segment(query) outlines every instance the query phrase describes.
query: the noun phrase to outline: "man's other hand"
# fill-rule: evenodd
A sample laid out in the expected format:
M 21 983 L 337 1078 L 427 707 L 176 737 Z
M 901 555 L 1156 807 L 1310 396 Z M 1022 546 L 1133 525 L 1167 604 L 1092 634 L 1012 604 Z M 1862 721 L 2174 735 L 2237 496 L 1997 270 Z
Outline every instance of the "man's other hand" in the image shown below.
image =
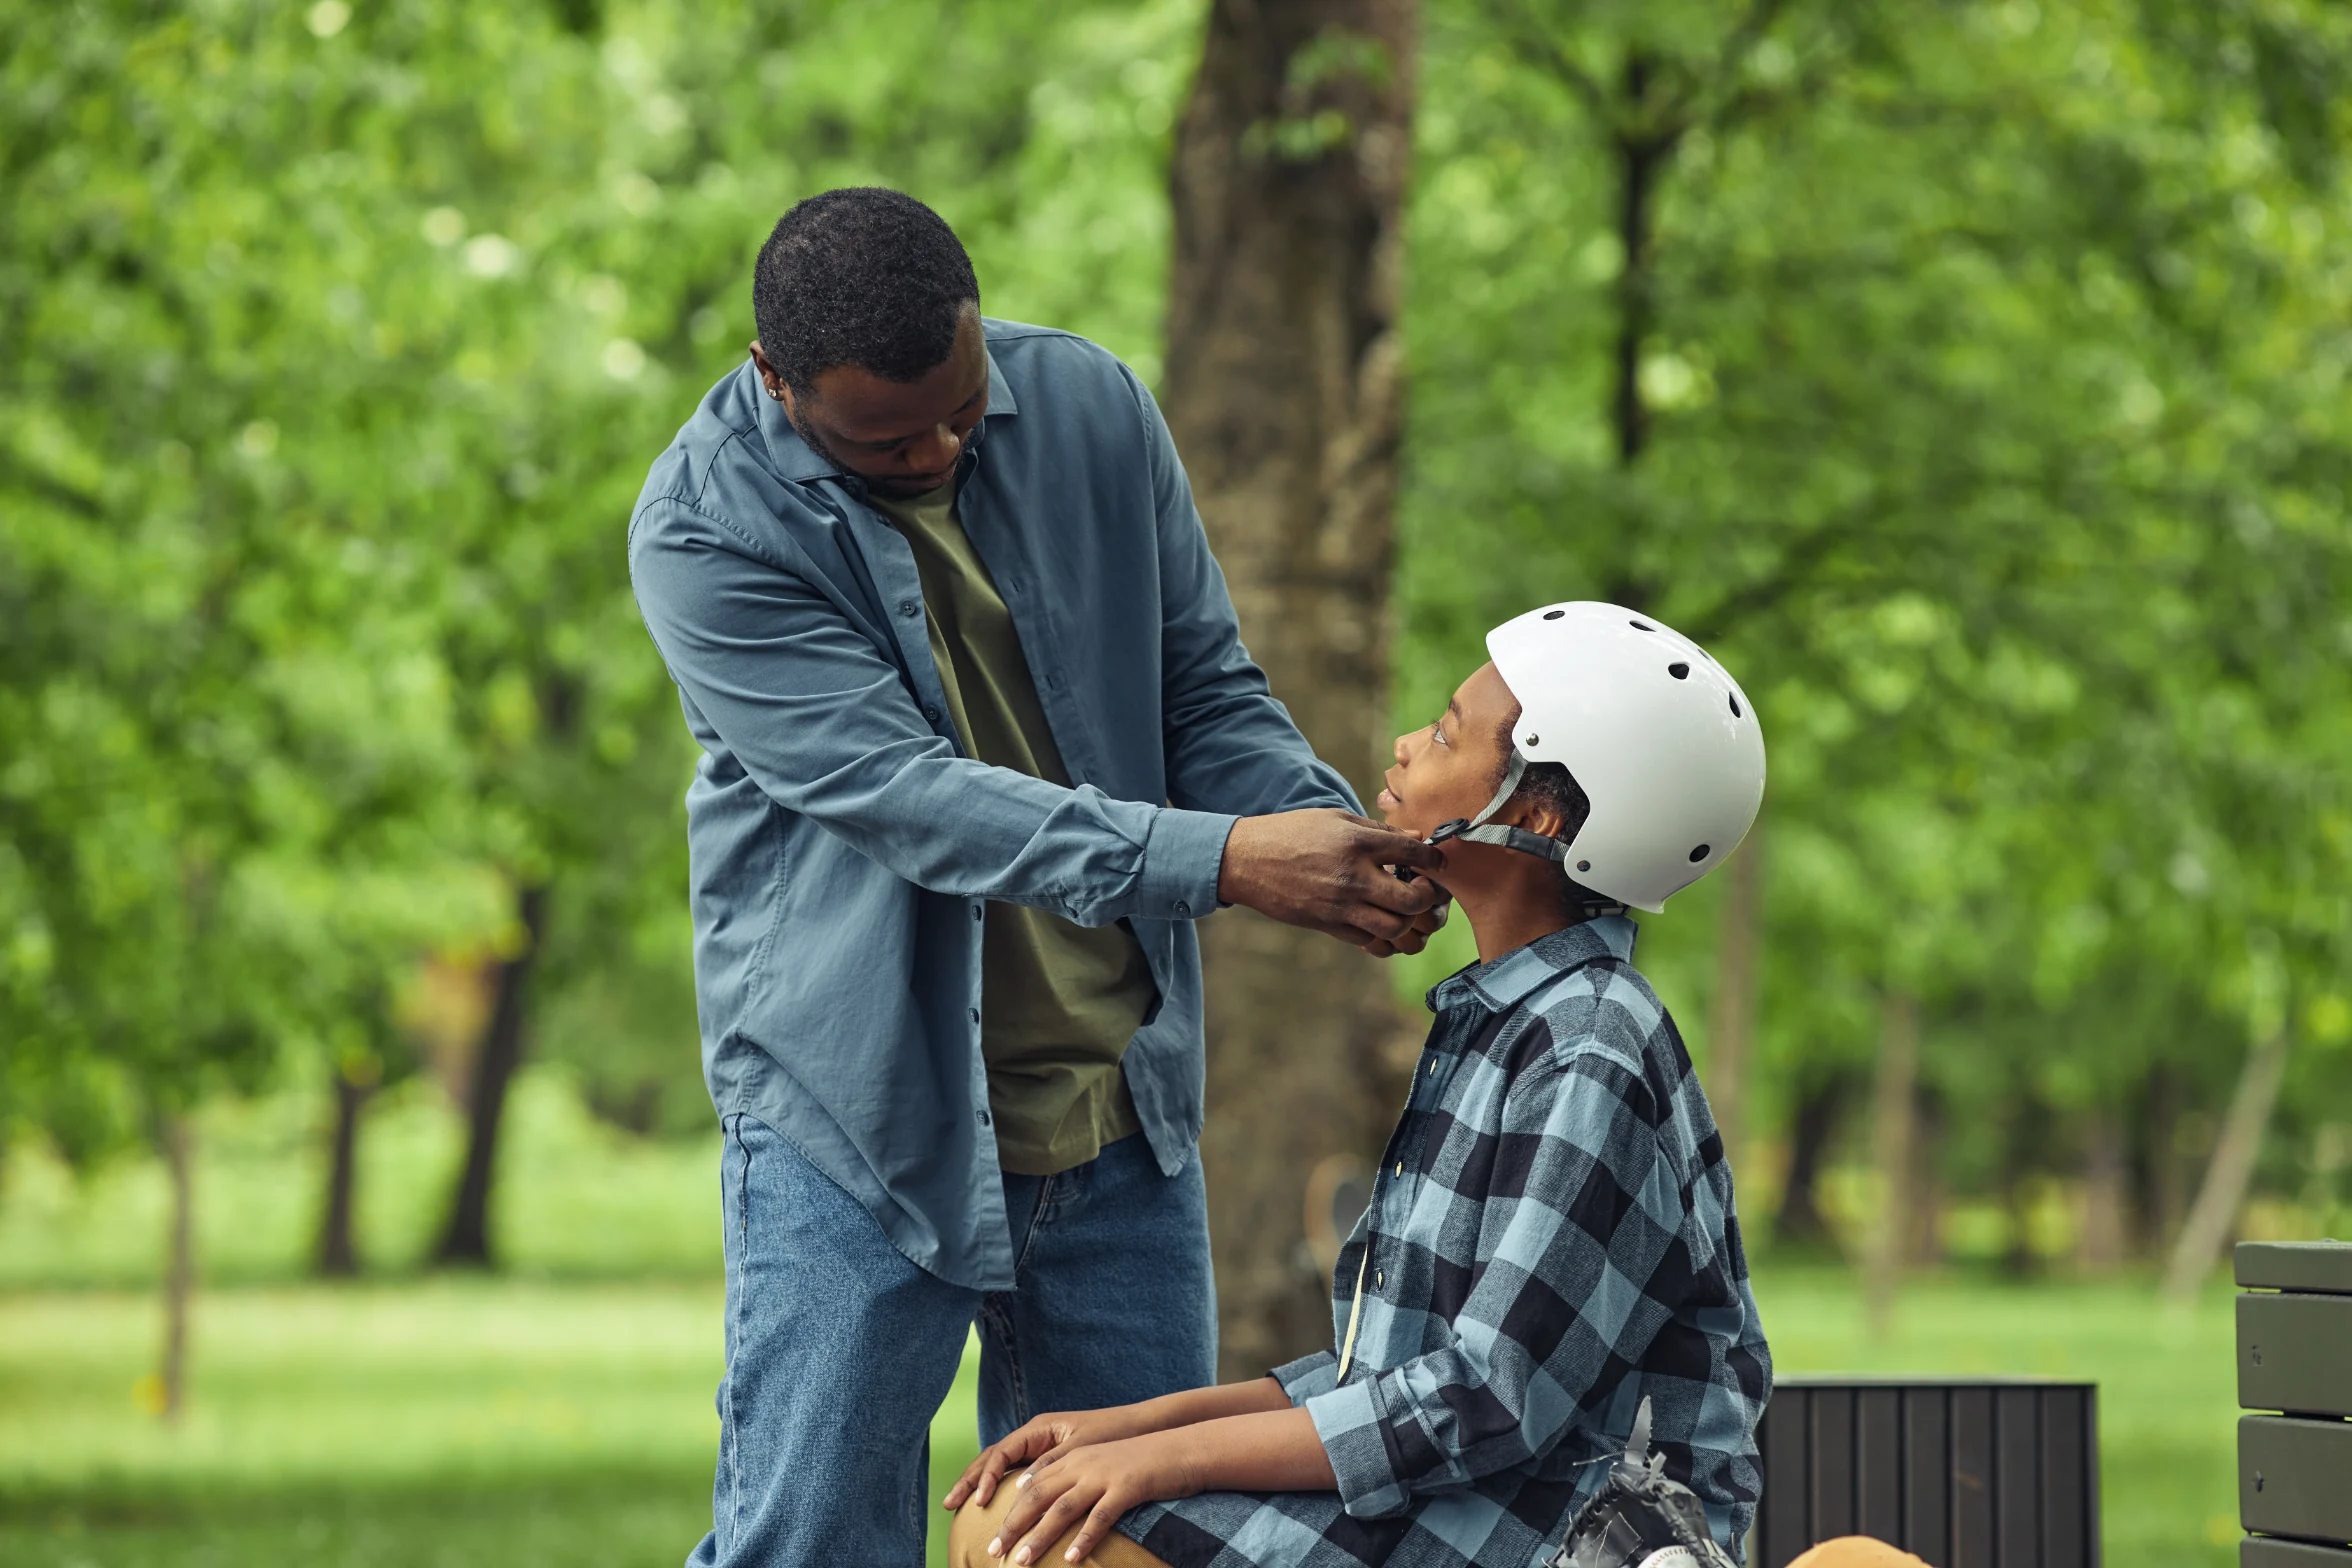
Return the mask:
M 1444 919 L 1448 895 L 1428 878 L 1446 864 L 1440 849 L 1381 824 L 1334 807 L 1241 818 L 1227 840 L 1217 890 L 1223 902 L 1245 905 L 1286 923 L 1318 930 L 1382 956 L 1419 950 Z M 1423 874 L 1411 882 L 1398 880 L 1392 868 L 1410 868 Z

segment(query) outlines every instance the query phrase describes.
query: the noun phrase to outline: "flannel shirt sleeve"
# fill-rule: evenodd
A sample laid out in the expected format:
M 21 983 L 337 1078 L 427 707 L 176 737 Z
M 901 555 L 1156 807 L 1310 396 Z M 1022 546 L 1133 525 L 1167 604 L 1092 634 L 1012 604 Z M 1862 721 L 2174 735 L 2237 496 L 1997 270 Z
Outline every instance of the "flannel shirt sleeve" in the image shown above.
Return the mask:
M 1295 1408 L 1337 1386 L 1337 1357 L 1330 1349 L 1317 1351 L 1273 1369 L 1271 1373 Z
M 1440 1346 L 1386 1371 L 1311 1397 L 1305 1402 L 1334 1469 L 1345 1512 L 1359 1518 L 1394 1517 L 1416 1497 L 1455 1489 L 1545 1454 L 1579 1417 L 1601 1408 L 1667 1320 L 1691 1273 L 1682 1231 L 1686 1197 L 1660 1138 L 1661 1108 L 1631 1055 L 1598 1040 L 1571 1041 L 1522 1073 L 1506 1103 L 1487 1202 L 1505 1218 L 1479 1240 L 1470 1293 Z

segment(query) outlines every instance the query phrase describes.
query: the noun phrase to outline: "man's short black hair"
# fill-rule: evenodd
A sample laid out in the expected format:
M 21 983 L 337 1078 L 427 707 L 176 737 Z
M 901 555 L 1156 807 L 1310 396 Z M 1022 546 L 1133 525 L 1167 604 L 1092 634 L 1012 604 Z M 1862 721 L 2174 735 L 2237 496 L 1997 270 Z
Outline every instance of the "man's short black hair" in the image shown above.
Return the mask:
M 770 364 L 796 393 L 807 394 L 820 372 L 853 364 L 891 381 L 912 382 L 950 358 L 963 308 L 979 301 L 979 287 L 968 255 L 948 224 L 923 203 L 900 192 L 874 186 L 835 189 L 803 200 L 784 214 L 759 254 L 753 284 L 753 308 L 760 344 Z

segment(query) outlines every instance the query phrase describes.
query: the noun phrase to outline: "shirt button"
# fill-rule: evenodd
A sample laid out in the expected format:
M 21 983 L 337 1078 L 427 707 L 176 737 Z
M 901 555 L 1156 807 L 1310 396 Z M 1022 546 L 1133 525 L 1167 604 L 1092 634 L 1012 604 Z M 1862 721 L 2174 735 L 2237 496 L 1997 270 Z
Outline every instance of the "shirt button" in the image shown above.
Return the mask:
M 1375 1287 L 1384 1287 L 1385 1281 L 1385 1272 L 1384 1271 L 1375 1271 L 1374 1281 Z
M 1174 903 L 1173 908 L 1175 915 L 1181 918 L 1190 916 L 1191 910 L 1188 901 L 1179 900 Z
M 1401 1160 L 1395 1164 L 1394 1171 L 1396 1175 L 1401 1177 L 1404 1173 L 1404 1166 Z
M 990 1125 L 990 1115 L 988 1111 L 982 1109 L 975 1114 L 978 1124 L 984 1127 Z
M 977 1008 L 969 1009 L 969 1018 L 972 1023 L 979 1024 L 981 1016 L 980 1012 Z
M 984 907 L 976 904 L 973 909 L 974 918 L 976 922 L 980 922 L 984 920 Z
M 920 605 L 919 601 L 911 599 L 900 600 L 899 609 L 902 616 L 911 618 L 917 616 L 920 610 Z
M 934 705 L 926 705 L 923 710 L 925 718 L 936 725 L 940 717 L 940 710 Z

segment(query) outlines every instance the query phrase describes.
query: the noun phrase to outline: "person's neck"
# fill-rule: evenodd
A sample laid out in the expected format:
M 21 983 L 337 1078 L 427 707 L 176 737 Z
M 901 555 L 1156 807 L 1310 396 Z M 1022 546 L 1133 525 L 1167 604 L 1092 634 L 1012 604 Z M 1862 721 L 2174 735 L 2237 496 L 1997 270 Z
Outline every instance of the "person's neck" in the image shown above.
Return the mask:
M 1548 863 L 1503 849 L 1491 849 L 1490 854 L 1507 855 L 1526 864 L 1467 867 L 1446 882 L 1462 912 L 1471 923 L 1480 961 L 1489 962 L 1540 938 L 1579 923 L 1583 917 L 1564 906 L 1558 871 Z

